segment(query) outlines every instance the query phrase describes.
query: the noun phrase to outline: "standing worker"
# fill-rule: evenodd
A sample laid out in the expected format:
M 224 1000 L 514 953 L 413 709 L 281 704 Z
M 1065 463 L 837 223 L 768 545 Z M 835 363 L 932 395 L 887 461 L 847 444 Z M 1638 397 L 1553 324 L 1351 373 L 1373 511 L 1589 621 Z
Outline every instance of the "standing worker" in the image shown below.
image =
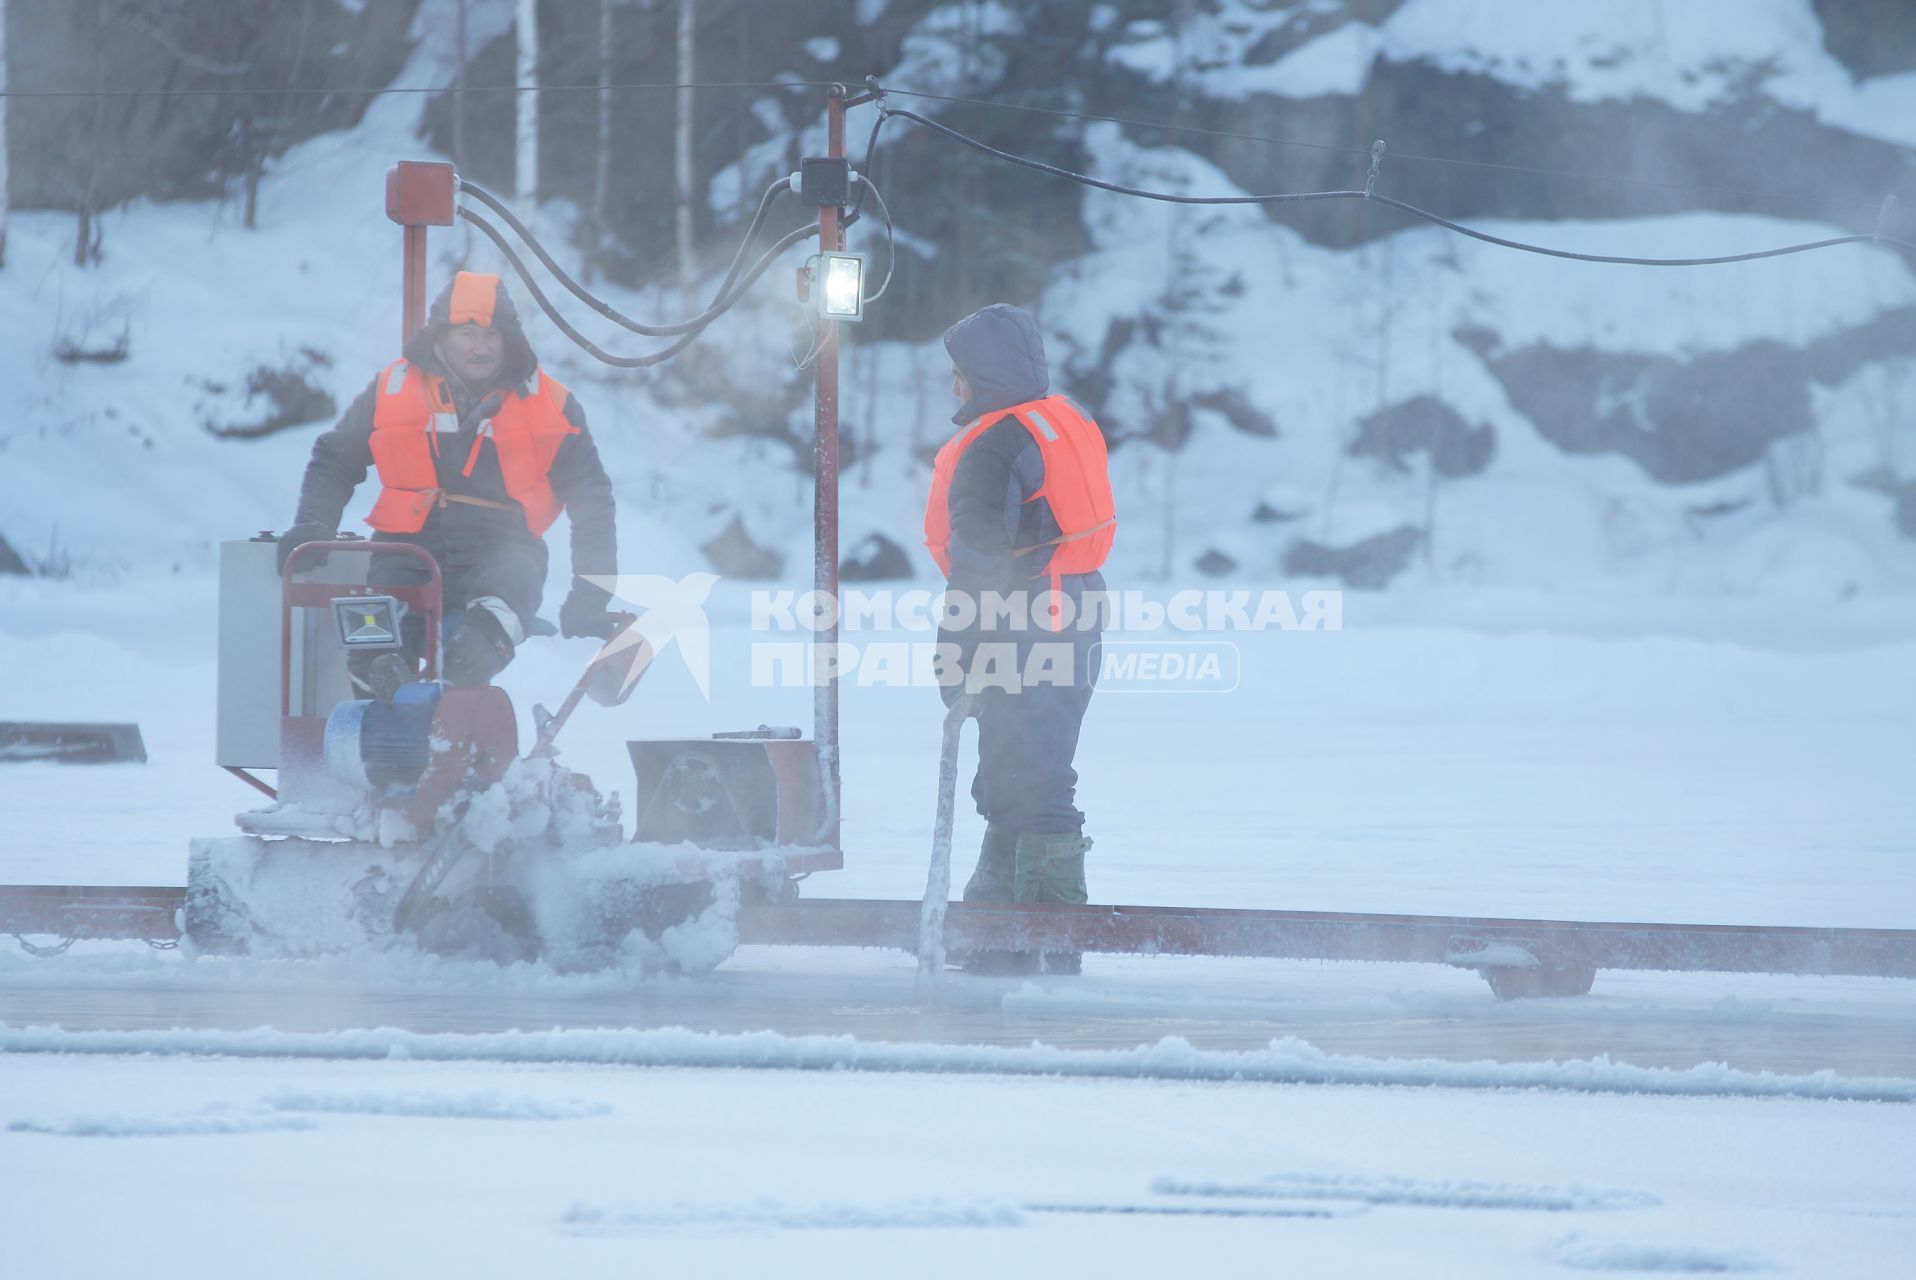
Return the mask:
M 441 674 L 452 684 L 486 684 L 503 669 L 532 626 L 548 573 L 544 535 L 563 509 L 569 516 L 574 580 L 559 617 L 563 635 L 607 637 L 617 629 L 608 592 L 584 578 L 617 573 L 614 494 L 576 398 L 541 369 L 498 276 L 461 271 L 433 303 L 426 325 L 314 446 L 302 485 L 295 523 L 280 539 L 280 568 L 299 543 L 333 539 L 350 496 L 373 467 L 383 488 L 367 520 L 380 539 L 409 542 L 428 550 L 441 569 L 448 618 Z M 348 667 L 362 696 L 388 697 L 414 674 L 424 646 L 423 627 L 408 618 L 406 655 L 352 656 Z M 422 585 L 427 572 L 411 557 L 374 556 L 368 579 L 376 585 Z
M 948 581 L 946 618 L 938 639 L 955 662 L 940 687 L 948 705 L 967 690 L 976 694 L 979 763 L 971 794 L 988 824 L 976 870 L 963 890 L 965 902 L 1086 903 L 1084 815 L 1076 806 L 1073 760 L 1096 676 L 1099 606 L 1106 588 L 1100 570 L 1112 544 L 1116 524 L 1103 435 L 1096 422 L 1063 395 L 1052 395 L 1041 336 L 1033 316 L 1018 307 L 995 303 L 956 323 L 944 336 L 959 407 L 952 420 L 960 429 L 937 454 L 925 520 L 926 543 Z M 977 952 L 962 961 L 973 972 L 1017 973 L 1037 971 L 1041 959 L 1033 953 Z M 1045 953 L 1041 964 L 1048 973 L 1079 973 L 1079 953 Z M 1031 602 L 1005 625 L 989 607 L 993 597 Z M 999 657 L 996 675 L 981 678 L 988 647 Z

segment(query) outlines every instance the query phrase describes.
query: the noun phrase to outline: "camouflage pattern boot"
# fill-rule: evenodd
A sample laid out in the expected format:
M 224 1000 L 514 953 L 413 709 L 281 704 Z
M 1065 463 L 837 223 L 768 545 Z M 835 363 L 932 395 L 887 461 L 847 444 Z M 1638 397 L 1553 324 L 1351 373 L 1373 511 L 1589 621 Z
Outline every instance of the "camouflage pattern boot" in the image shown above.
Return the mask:
M 965 902 L 1014 902 L 1017 834 L 997 825 L 988 825 L 982 844 L 978 863 L 963 892 Z M 994 949 L 960 952 L 952 962 L 969 973 L 1003 976 L 1037 972 L 1039 958 L 1034 954 Z
M 1019 836 L 1016 849 L 1014 881 L 1015 900 L 1019 902 L 1081 904 L 1088 902 L 1084 859 L 1093 842 L 1079 833 L 1025 833 Z M 1042 961 L 1046 973 L 1073 975 L 1081 973 L 1082 955 L 1077 952 L 1045 952 Z

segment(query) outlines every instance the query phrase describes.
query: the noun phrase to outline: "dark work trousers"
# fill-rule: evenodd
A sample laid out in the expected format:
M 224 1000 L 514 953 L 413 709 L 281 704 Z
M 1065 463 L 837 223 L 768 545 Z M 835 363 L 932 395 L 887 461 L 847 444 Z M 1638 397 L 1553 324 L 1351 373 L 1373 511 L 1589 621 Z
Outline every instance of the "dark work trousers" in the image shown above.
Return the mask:
M 1035 645 L 1063 645 L 1070 655 L 1069 682 L 1022 684 L 1015 690 L 989 686 L 980 691 L 978 706 L 978 770 L 971 789 L 978 812 L 992 824 L 1016 833 L 1062 834 L 1080 832 L 1085 816 L 1075 805 L 1076 772 L 1073 763 L 1083 718 L 1096 684 L 1099 629 L 1079 630 L 1075 624 L 1062 632 L 1026 631 L 1018 634 L 1019 672 L 1028 671 Z
M 441 547 L 418 543 L 433 555 L 440 568 L 442 583 L 443 632 L 454 630 L 468 602 L 479 597 L 496 596 L 513 609 L 528 632 L 541 600 L 547 571 L 547 551 L 543 542 L 528 537 L 496 540 L 470 546 Z M 375 555 L 367 572 L 370 586 L 422 586 L 429 580 L 429 573 L 415 558 L 399 555 Z M 424 618 L 409 614 L 403 625 L 406 655 L 416 666 L 424 652 Z

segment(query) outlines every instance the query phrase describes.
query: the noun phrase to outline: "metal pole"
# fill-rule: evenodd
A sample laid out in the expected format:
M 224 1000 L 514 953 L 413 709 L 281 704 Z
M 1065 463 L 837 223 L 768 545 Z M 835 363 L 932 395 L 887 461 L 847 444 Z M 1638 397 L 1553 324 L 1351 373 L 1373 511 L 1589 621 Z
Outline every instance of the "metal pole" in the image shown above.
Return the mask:
M 950 888 L 950 864 L 959 748 L 964 721 L 973 713 L 971 697 L 962 694 L 947 712 L 943 730 L 932 855 L 920 915 L 917 974 L 920 985 L 937 983 L 941 979 L 946 961 L 944 938 Z
M 815 366 L 815 517 L 814 588 L 820 601 L 830 601 L 830 623 L 815 634 L 814 703 L 814 737 L 824 772 L 832 819 L 827 837 L 831 848 L 839 848 L 840 778 L 837 654 L 839 631 L 836 604 L 839 589 L 838 560 L 839 387 L 837 321 L 822 317 L 823 336 Z M 845 156 L 845 87 L 833 84 L 828 95 L 828 155 Z M 820 207 L 818 249 L 822 253 L 842 250 L 841 210 L 835 206 Z
M 403 270 L 402 291 L 403 297 L 402 348 L 423 325 L 425 320 L 426 300 L 427 226 L 408 224 L 404 226 Z

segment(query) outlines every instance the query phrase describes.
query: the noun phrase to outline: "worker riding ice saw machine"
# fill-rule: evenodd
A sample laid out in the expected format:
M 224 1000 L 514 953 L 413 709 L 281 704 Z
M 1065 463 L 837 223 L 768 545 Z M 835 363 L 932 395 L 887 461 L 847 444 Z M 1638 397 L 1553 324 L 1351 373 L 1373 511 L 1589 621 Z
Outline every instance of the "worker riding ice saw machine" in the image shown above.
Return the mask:
M 503 689 L 452 669 L 440 566 L 424 548 L 403 540 L 305 539 L 290 548 L 265 535 L 222 546 L 218 763 L 270 796 L 272 804 L 237 816 L 242 836 L 194 841 L 181 926 L 199 950 L 301 955 L 405 941 L 425 949 L 510 960 L 543 956 L 564 967 L 593 967 L 636 956 L 649 967 L 706 968 L 728 955 L 731 913 L 739 898 L 783 897 L 791 875 L 842 863 L 834 847 L 835 815 L 814 748 L 794 730 L 765 729 L 704 739 L 630 741 L 640 807 L 635 841 L 625 845 L 617 802 L 556 760 L 555 738 L 583 699 L 620 706 L 653 655 L 641 618 L 607 614 L 617 626 L 556 713 L 534 708 L 534 745 L 521 757 L 517 713 Z M 406 227 L 406 325 L 409 338 L 423 312 L 423 227 L 452 221 L 451 166 L 405 164 L 388 175 L 388 213 Z M 257 768 L 278 770 L 276 787 L 253 776 Z

